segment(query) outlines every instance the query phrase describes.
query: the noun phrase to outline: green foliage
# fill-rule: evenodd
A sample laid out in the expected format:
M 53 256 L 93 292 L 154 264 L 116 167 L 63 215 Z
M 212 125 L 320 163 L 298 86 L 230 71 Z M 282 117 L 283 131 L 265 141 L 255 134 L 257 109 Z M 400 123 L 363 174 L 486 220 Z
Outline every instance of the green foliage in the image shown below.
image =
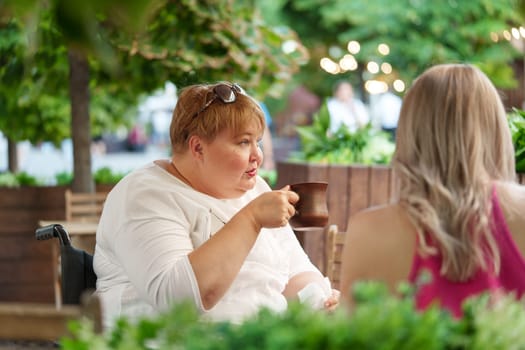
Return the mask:
M 36 177 L 31 175 L 26 172 L 10 173 L 12 172 L 6 172 L 4 173 L 0 173 L 0 187 L 9 187 L 32 186 L 40 186 L 44 184 Z
M 43 181 L 34 176 L 24 172 L 13 173 L 9 172 L 0 173 L 0 187 L 9 187 L 32 186 L 42 186 L 44 185 Z M 127 173 L 117 172 L 108 167 L 103 167 L 95 171 L 93 175 L 96 184 L 105 185 L 110 185 L 115 184 L 123 178 Z M 60 172 L 55 175 L 55 185 L 59 186 L 64 185 L 70 185 L 73 180 L 73 174 L 70 172 Z
M 93 174 L 94 180 L 96 184 L 115 184 L 121 180 L 126 174 L 126 173 L 119 172 L 115 172 L 109 167 L 104 167 L 100 168 Z
M 495 43 L 491 38 L 491 33 L 501 34 L 512 27 L 520 27 L 523 22 L 523 0 L 424 1 L 402 0 L 395 1 L 385 0 L 335 0 L 331 1 L 319 0 L 291 0 L 281 2 L 281 18 L 287 19 L 286 23 L 296 30 L 302 38 L 310 38 L 305 43 L 310 51 L 312 59 L 306 69 L 302 70 L 300 78 L 308 87 L 322 96 L 328 96 L 334 79 L 340 79 L 344 74 L 333 76 L 319 69 L 319 58 L 329 56 L 336 62 L 346 53 L 347 44 L 351 39 L 361 42 L 361 50 L 356 57 L 361 67 L 356 71 L 345 72 L 344 78 L 351 80 L 355 86 L 361 86 L 363 79 L 369 79 L 372 75 L 364 68 L 369 61 L 390 63 L 395 71 L 387 77 L 380 74 L 373 77 L 389 82 L 401 77 L 409 86 L 414 78 L 431 65 L 448 62 L 468 62 L 478 65 L 499 88 L 512 88 L 518 86 L 511 67 L 513 60 L 519 57 L 519 52 L 510 45 L 509 41 L 501 39 Z M 385 56 L 379 54 L 377 48 L 379 43 L 387 43 L 391 52 Z M 333 54 L 332 46 L 340 48 L 340 54 Z
M 67 51 L 63 36 L 58 30 L 50 11 L 43 11 L 37 19 L 39 37 L 29 32 L 25 23 L 15 18 L 10 19 L 0 30 L 0 130 L 14 141 L 28 140 L 35 144 L 42 141 L 50 141 L 57 145 L 64 139 L 71 136 L 69 92 Z M 137 92 L 132 93 L 128 85 L 112 80 L 95 61 L 91 61 L 92 88 L 91 111 L 92 133 L 96 135 L 106 131 L 116 130 L 119 125 L 130 125 L 135 115 L 132 108 Z M 38 45 L 31 42 L 38 39 Z
M 512 134 L 512 138 L 515 151 L 516 163 L 516 171 L 519 173 L 525 173 L 525 110 L 514 109 L 512 113 L 509 114 L 509 126 Z
M 72 183 L 73 179 L 73 174 L 70 172 L 59 172 L 61 173 L 57 173 L 55 176 L 56 185 L 69 185 Z
M 221 80 L 235 80 L 258 98 L 281 96 L 287 83 L 309 56 L 295 33 L 287 27 L 271 27 L 265 24 L 251 3 L 212 0 L 197 2 L 193 0 L 175 1 L 91 1 L 71 6 L 68 0 L 50 2 L 31 0 L 32 6 L 24 6 L 25 2 L 7 1 L 7 7 L 0 6 L 0 71 L 0 130 L 14 141 L 29 140 L 34 143 L 50 140 L 56 144 L 71 134 L 70 117 L 68 51 L 71 46 L 85 48 L 88 52 L 90 75 L 90 114 L 92 136 L 115 130 L 119 126 L 130 126 L 137 116 L 136 106 L 140 96 L 161 88 L 168 79 L 180 87 L 193 83 Z M 296 41 L 296 50 L 285 54 L 281 48 L 286 40 Z M 119 15 L 112 13 L 117 7 Z
M 259 175 L 266 180 L 266 181 L 272 188 L 276 185 L 277 179 L 277 174 L 276 170 L 273 170 L 259 169 Z
M 464 305 L 465 316 L 459 320 L 435 306 L 423 311 L 416 311 L 411 291 L 396 297 L 392 296 L 384 285 L 377 282 L 362 282 L 355 285 L 353 292 L 358 301 L 351 315 L 341 308 L 331 313 L 317 311 L 293 301 L 285 312 L 277 313 L 264 309 L 240 324 L 224 322 L 213 323 L 205 321 L 199 317 L 194 306 L 187 303 L 176 305 L 170 312 L 132 324 L 125 319 L 120 319 L 112 331 L 102 335 L 94 334 L 92 324 L 87 321 L 71 323 L 72 336 L 60 340 L 63 349 L 204 349 L 266 349 L 271 350 L 294 349 L 437 349 L 522 349 L 525 345 L 523 331 L 525 324 L 525 309 L 522 304 L 511 297 L 504 297 L 490 304 L 485 296 L 472 298 Z
M 329 113 L 325 102 L 313 118 L 313 121 L 311 125 L 296 127 L 301 143 L 301 150 L 294 152 L 290 157 L 290 161 L 301 161 L 315 163 L 340 164 L 389 164 L 395 148 L 394 144 L 389 138 L 387 133 L 373 129 L 370 125 L 361 128 L 354 132 L 349 131 L 346 127 L 342 126 L 333 134 L 329 133 L 330 121 Z
M 56 24 L 55 28 L 64 35 L 64 44 L 73 45 L 97 57 L 108 66 L 115 65 L 115 51 L 103 40 L 99 34 L 104 28 L 110 26 L 117 27 L 122 31 L 131 34 L 142 30 L 155 11 L 167 1 L 163 0 L 136 0 L 118 1 L 94 0 L 78 3 L 67 0 L 54 0 L 51 5 Z M 5 0 L 0 3 L 0 19 L 8 19 L 14 17 L 23 18 L 27 25 L 29 33 L 37 33 L 39 24 L 35 19 L 38 11 L 46 7 L 49 2 L 44 0 Z
M 137 36 L 130 37 L 117 30 L 109 30 L 108 35 L 113 45 L 121 51 L 121 62 L 129 70 L 128 74 L 132 81 L 152 77 L 161 81 L 170 80 L 180 87 L 191 84 L 221 80 L 232 80 L 242 84 L 245 89 L 260 99 L 267 96 L 281 96 L 286 84 L 308 57 L 307 53 L 296 33 L 286 26 L 274 27 L 268 26 L 262 19 L 260 13 L 254 7 L 252 2 L 221 1 L 211 0 L 203 1 L 183 0 L 181 1 L 168 1 L 156 15 L 144 32 Z M 290 53 L 283 53 L 282 44 L 291 39 L 296 43 L 296 49 Z
M 8 172 L 3 172 L 5 173 L 0 173 L 0 187 L 19 187 L 20 185 L 14 173 Z

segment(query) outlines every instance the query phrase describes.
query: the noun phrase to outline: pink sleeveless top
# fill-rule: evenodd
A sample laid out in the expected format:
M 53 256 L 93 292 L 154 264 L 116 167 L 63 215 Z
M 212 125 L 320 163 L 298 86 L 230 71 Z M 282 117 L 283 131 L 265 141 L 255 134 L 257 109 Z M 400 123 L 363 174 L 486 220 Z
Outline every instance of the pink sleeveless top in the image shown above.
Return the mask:
M 409 278 L 409 283 L 417 283 L 419 274 L 425 270 L 432 275 L 431 280 L 420 287 L 416 294 L 416 308 L 421 310 L 436 302 L 442 307 L 448 310 L 457 318 L 462 316 L 462 303 L 467 298 L 484 292 L 499 293 L 507 293 L 514 292 L 519 299 L 525 292 L 525 260 L 513 240 L 507 225 L 494 188 L 492 196 L 492 231 L 499 249 L 501 261 L 501 267 L 499 275 L 489 271 L 483 271 L 480 267 L 472 278 L 464 282 L 451 282 L 439 273 L 442 261 L 440 255 L 422 257 L 418 254 L 415 255 Z

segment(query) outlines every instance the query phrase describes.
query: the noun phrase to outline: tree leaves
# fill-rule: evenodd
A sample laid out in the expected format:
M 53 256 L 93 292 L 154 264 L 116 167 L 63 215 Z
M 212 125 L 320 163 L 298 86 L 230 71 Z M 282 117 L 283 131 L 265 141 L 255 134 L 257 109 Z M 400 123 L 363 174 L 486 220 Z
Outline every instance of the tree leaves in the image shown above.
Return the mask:
M 202 1 L 187 0 L 175 1 L 116 0 L 110 1 L 95 0 L 76 4 L 68 0 L 56 0 L 46 7 L 44 1 L 32 0 L 33 7 L 24 7 L 17 1 L 7 1 L 14 13 L 25 13 L 20 17 L 4 16 L 0 32 L 0 129 L 14 140 L 28 139 L 33 142 L 48 140 L 58 143 L 70 134 L 69 127 L 67 45 L 73 45 L 91 53 L 90 58 L 91 117 L 94 135 L 104 130 L 113 130 L 118 125 L 130 125 L 136 114 L 130 107 L 136 105 L 139 97 L 161 87 L 169 80 L 181 87 L 189 84 L 222 80 L 235 80 L 251 93 L 261 99 L 268 95 L 279 96 L 284 91 L 284 87 L 308 56 L 306 51 L 293 31 L 267 26 L 251 4 L 212 0 Z M 296 43 L 296 50 L 289 54 L 282 51 L 282 44 L 289 39 Z

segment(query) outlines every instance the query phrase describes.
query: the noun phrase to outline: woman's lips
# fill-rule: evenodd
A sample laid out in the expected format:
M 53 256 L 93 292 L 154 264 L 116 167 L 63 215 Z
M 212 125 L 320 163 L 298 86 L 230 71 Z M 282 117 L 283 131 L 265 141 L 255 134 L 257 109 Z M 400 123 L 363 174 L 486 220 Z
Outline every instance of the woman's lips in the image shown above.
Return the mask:
M 246 172 L 247 175 L 251 177 L 253 177 L 257 175 L 257 168 L 253 168 L 255 169 L 252 169 Z

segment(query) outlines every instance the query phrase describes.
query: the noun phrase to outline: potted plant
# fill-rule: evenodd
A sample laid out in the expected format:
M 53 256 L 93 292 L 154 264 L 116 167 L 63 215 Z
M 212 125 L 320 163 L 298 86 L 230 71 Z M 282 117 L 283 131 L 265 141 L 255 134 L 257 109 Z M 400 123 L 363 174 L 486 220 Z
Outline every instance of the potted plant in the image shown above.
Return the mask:
M 330 117 L 326 102 L 325 102 L 314 116 L 311 125 L 301 126 L 296 127 L 302 149 L 292 153 L 289 161 L 325 164 L 337 164 L 341 165 L 356 164 L 368 165 L 381 164 L 389 164 L 395 148 L 395 144 L 390 138 L 388 133 L 375 129 L 369 124 L 355 131 L 351 131 L 343 125 L 334 133 L 330 132 Z
M 328 194 L 328 204 L 330 211 L 330 223 L 337 224 L 342 230 L 346 229 L 348 216 L 369 206 L 386 203 L 396 192 L 394 180 L 389 164 L 396 146 L 388 133 L 375 129 L 368 125 L 353 132 L 344 127 L 340 127 L 334 134 L 330 132 L 330 116 L 325 102 L 314 116 L 311 125 L 296 127 L 300 139 L 301 147 L 299 151 L 293 152 L 287 161 L 277 163 L 277 184 L 278 188 L 290 183 L 308 181 L 325 181 L 329 183 Z

